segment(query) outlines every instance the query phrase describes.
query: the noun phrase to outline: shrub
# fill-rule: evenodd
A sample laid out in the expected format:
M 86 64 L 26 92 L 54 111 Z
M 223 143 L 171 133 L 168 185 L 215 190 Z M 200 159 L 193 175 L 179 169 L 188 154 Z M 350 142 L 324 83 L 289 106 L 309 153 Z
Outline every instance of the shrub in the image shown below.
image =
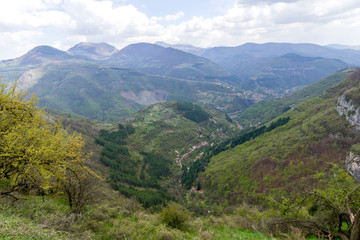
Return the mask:
M 185 224 L 188 219 L 188 213 L 184 210 L 183 210 L 181 206 L 175 203 L 169 203 L 162 211 L 160 215 L 161 215 L 162 221 L 169 226 L 175 228 L 182 230 L 185 228 Z

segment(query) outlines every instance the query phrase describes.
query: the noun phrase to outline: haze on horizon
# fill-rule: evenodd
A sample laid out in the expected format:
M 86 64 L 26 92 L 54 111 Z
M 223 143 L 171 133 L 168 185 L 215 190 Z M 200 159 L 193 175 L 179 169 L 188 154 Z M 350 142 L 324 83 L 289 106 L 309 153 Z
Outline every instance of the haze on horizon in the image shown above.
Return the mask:
M 32 48 L 39 45 L 49 45 L 60 49 L 66 50 L 80 42 L 105 42 L 120 48 L 132 43 L 163 41 L 172 44 L 186 43 L 201 47 L 226 46 L 236 46 L 249 42 L 263 43 L 268 42 L 288 42 L 295 43 L 304 42 L 324 45 L 333 43 L 347 45 L 360 45 L 360 1 L 356 0 L 226 0 L 219 1 L 211 0 L 200 0 L 194 1 L 184 0 L 42 0 L 6 0 L 0 2 L 0 59 L 14 58 L 23 55 Z

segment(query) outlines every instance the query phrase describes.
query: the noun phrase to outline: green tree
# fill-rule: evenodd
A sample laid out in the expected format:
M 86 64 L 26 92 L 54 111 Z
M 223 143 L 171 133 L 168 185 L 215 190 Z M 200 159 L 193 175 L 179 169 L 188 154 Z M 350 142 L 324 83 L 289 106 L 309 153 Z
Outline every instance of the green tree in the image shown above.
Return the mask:
M 292 200 L 288 199 L 284 199 L 279 205 L 281 210 L 288 218 L 280 221 L 275 224 L 290 225 L 300 228 L 306 234 L 312 234 L 317 236 L 322 239 L 332 239 L 336 237 L 345 240 L 360 240 L 360 184 L 344 168 L 334 165 L 330 171 L 318 173 L 316 178 L 319 182 L 319 187 L 311 191 L 303 193 Z
M 36 192 L 45 193 L 51 191 L 63 191 L 64 184 L 74 180 L 69 177 L 69 172 L 82 176 L 92 173 L 83 163 L 91 156 L 83 153 L 84 142 L 81 136 L 75 133 L 71 133 L 62 127 L 61 122 L 55 119 L 44 111 L 36 106 L 38 101 L 34 94 L 28 101 L 26 98 L 26 93 L 16 89 L 16 84 L 10 87 L 6 84 L 0 83 L 0 197 L 10 196 L 17 200 L 16 193 L 25 193 Z

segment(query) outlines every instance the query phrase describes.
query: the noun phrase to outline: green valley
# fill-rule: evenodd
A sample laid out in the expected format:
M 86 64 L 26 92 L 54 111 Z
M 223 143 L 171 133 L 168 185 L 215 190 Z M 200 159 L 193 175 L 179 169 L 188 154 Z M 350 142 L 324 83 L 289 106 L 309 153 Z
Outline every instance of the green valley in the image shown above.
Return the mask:
M 22 77 L 13 85 L 0 84 L 0 239 L 149 239 L 174 240 L 257 239 L 286 240 L 323 239 L 360 240 L 360 222 L 360 69 L 353 68 L 343 69 L 320 80 L 320 77 L 347 65 L 338 60 L 325 58 L 339 52 L 310 45 L 269 45 L 297 51 L 273 56 L 273 50 L 258 52 L 268 45 L 247 45 L 234 49 L 199 49 L 184 45 L 178 46 L 212 58 L 218 65 L 207 59 L 167 47 L 144 43 L 131 45 L 120 51 L 107 44 L 80 43 L 67 51 L 62 51 L 46 46 L 37 47 L 21 58 L 0 62 L 0 71 L 11 74 L 20 73 Z M 246 70 L 248 75 L 242 79 L 227 72 L 221 65 L 239 57 L 236 52 L 245 51 L 252 60 L 236 70 Z M 264 91 L 265 87 L 282 93 L 301 87 L 305 87 L 278 98 L 263 100 L 274 93 Z M 252 79 L 256 86 L 250 91 L 239 88 L 245 78 Z M 281 72 L 267 84 L 250 76 L 275 76 L 275 68 Z M 300 55 L 312 49 L 323 51 L 321 57 Z M 305 81 L 306 70 L 315 67 L 317 72 Z M 297 76 L 299 68 L 304 69 L 302 77 Z

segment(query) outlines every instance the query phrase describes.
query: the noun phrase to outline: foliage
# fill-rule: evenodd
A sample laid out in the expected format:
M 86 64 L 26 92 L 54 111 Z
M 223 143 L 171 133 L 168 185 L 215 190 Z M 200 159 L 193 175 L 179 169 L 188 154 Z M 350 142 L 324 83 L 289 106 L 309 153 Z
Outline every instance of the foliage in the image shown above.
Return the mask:
M 195 180 L 199 172 L 205 171 L 205 165 L 209 163 L 210 158 L 224 151 L 228 150 L 251 140 L 267 132 L 269 132 L 278 127 L 284 125 L 290 121 L 290 117 L 283 117 L 285 118 L 280 118 L 272 122 L 268 127 L 264 126 L 252 129 L 233 138 L 227 140 L 208 149 L 199 160 L 191 164 L 189 170 L 183 165 L 182 183 L 188 188 L 190 188 Z
M 55 120 L 42 109 L 36 108 L 37 100 L 34 95 L 28 100 L 25 99 L 25 93 L 16 90 L 16 83 L 7 91 L 7 85 L 1 84 L 0 87 L 0 173 L 1 189 L 0 196 L 11 196 L 17 199 L 13 193 L 17 192 L 26 193 L 33 191 L 43 194 L 47 192 L 61 190 L 62 186 L 69 181 L 68 172 L 84 175 L 92 173 L 84 165 L 85 160 L 90 156 L 83 153 L 84 142 L 81 136 L 63 129 L 60 121 Z
M 360 155 L 360 144 L 355 144 L 353 145 L 352 146 L 350 150 L 352 151 L 350 152 L 352 152 L 356 155 Z
M 177 102 L 176 104 L 177 110 L 178 110 L 182 113 L 184 117 L 197 123 L 200 123 L 209 119 L 210 115 L 199 106 L 191 103 L 181 102 Z
M 329 87 L 336 84 L 345 79 L 347 75 L 354 71 L 354 69 L 346 69 L 335 73 L 328 76 L 310 85 L 292 93 L 284 96 L 280 98 L 272 99 L 261 101 L 248 108 L 239 114 L 240 115 L 236 118 L 240 124 L 246 127 L 259 122 L 263 123 L 263 124 L 279 116 L 285 112 L 291 109 L 291 107 L 295 105 L 310 99 L 321 95 Z
M 147 208 L 157 205 L 161 205 L 171 198 L 164 188 L 162 188 L 158 182 L 161 178 L 170 174 L 169 165 L 169 161 L 164 157 L 152 153 L 142 152 L 143 158 L 143 162 L 140 176 L 136 175 L 139 167 L 136 160 L 134 160 L 125 144 L 128 136 L 135 133 L 135 129 L 130 125 L 125 125 L 119 124 L 117 131 L 100 130 L 99 136 L 95 140 L 96 143 L 103 146 L 101 153 L 100 161 L 110 168 L 109 180 L 112 187 L 116 190 L 128 197 L 135 197 Z M 145 189 L 138 189 L 135 187 L 140 187 Z
M 184 102 L 177 102 L 176 104 L 177 110 L 182 111 L 189 111 L 193 110 L 193 106 L 194 107 L 192 103 Z
M 187 111 L 184 115 L 184 117 L 188 118 L 188 119 L 198 123 L 205 121 L 209 119 L 210 115 L 203 110 L 203 109 L 196 105 L 195 105 L 193 110 L 189 111 Z
M 136 129 L 136 132 L 128 138 L 128 146 L 131 152 L 151 152 L 164 157 L 171 162 L 175 162 L 176 158 L 180 161 L 185 164 L 198 157 L 208 145 L 214 144 L 222 141 L 230 137 L 236 136 L 240 131 L 236 124 L 229 122 L 226 114 L 216 109 L 206 105 L 180 102 L 178 101 L 170 101 L 172 102 L 161 103 L 152 105 L 125 120 L 131 122 Z M 211 116 L 207 121 L 197 123 L 184 117 L 185 110 L 181 111 L 178 109 L 194 109 L 195 106 L 199 106 L 202 110 Z
M 82 171 L 71 171 L 67 171 L 67 176 L 66 181 L 61 181 L 62 190 L 67 197 L 68 203 L 71 211 L 75 213 L 79 213 L 83 212 L 84 208 L 90 204 L 95 198 L 97 193 L 95 189 L 97 188 L 98 180 L 95 176 L 91 175 L 86 172 Z
M 314 98 L 294 106 L 292 110 L 285 113 L 282 117 L 289 116 L 292 120 L 270 132 L 263 134 L 240 145 L 212 156 L 209 160 L 205 171 L 198 176 L 204 191 L 210 191 L 213 196 L 221 196 L 228 200 L 229 204 L 235 204 L 240 201 L 246 201 L 252 203 L 262 203 L 262 197 L 270 192 L 277 191 L 295 192 L 316 186 L 318 184 L 313 177 L 316 172 L 329 167 L 328 163 L 339 163 L 343 161 L 350 151 L 350 147 L 360 141 L 359 137 L 349 128 L 349 123 L 336 112 L 336 103 L 339 96 L 345 91 L 358 85 L 358 79 L 350 75 L 344 81 L 326 91 L 323 96 Z M 225 149 L 229 147 L 225 145 Z
M 206 80 L 202 81 L 196 77 L 196 81 L 189 81 L 179 78 L 171 78 L 164 76 L 155 76 L 147 74 L 131 69 L 113 66 L 114 65 L 98 65 L 98 62 L 79 61 L 72 59 L 62 61 L 62 65 L 49 63 L 36 69 L 36 71 L 42 73 L 36 75 L 36 84 L 32 85 L 29 91 L 37 93 L 40 98 L 39 104 L 48 108 L 59 110 L 65 112 L 78 114 L 97 121 L 116 122 L 142 109 L 150 104 L 166 101 L 176 100 L 207 103 L 214 106 L 226 106 L 226 110 L 233 111 L 246 108 L 249 104 L 244 99 L 242 90 L 238 88 L 230 88 L 224 83 L 220 85 L 214 82 Z M 234 95 L 239 95 L 245 102 L 239 101 L 234 101 Z
M 181 206 L 175 203 L 169 203 L 161 212 L 162 221 L 171 227 L 180 229 L 181 230 L 185 228 L 185 225 L 189 217 L 189 213 L 184 210 Z
M 359 227 L 360 223 L 355 217 L 360 211 L 360 204 L 359 200 L 360 194 L 360 185 L 346 170 L 336 165 L 329 171 L 317 173 L 316 178 L 322 186 L 310 191 L 295 195 L 291 200 L 287 200 L 285 205 L 284 201 L 279 205 L 287 218 L 274 223 L 277 224 L 290 225 L 298 227 L 306 234 L 312 234 L 326 237 L 333 235 L 343 236 L 342 239 L 359 239 L 357 238 L 350 238 L 354 229 Z

